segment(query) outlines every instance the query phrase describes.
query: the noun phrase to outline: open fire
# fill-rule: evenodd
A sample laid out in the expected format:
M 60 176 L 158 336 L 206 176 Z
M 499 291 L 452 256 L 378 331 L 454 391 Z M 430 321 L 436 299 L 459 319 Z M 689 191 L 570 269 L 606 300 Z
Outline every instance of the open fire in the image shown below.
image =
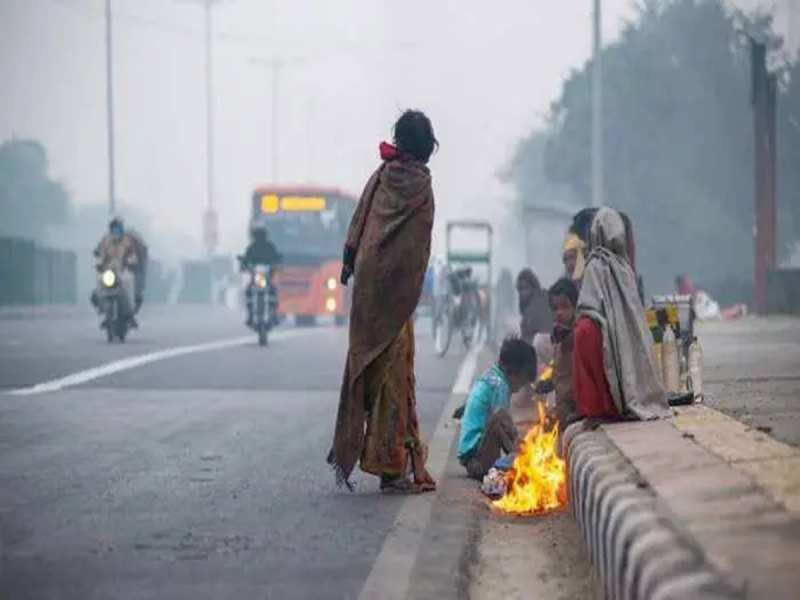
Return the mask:
M 506 491 L 503 497 L 492 503 L 494 508 L 504 512 L 520 515 L 542 514 L 566 505 L 566 463 L 557 453 L 559 434 L 559 424 L 557 420 L 548 431 L 544 405 L 541 401 L 538 405 L 539 420 L 528 432 L 522 442 L 512 467 L 505 475 Z

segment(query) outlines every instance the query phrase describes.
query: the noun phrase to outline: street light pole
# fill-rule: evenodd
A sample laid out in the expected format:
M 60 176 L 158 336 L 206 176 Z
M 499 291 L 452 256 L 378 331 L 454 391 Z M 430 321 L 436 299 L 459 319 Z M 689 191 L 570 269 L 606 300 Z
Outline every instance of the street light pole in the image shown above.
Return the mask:
M 207 207 L 203 217 L 203 240 L 209 255 L 213 254 L 218 242 L 218 217 L 214 205 L 214 171 L 215 167 L 214 154 L 214 113 L 213 90 L 213 29 L 212 16 L 213 5 L 222 0 L 186 0 L 191 2 L 202 3 L 204 9 L 205 29 L 205 85 L 206 107 L 206 179 Z
M 213 33 L 212 12 L 213 6 L 222 0 L 186 0 L 187 2 L 200 3 L 204 6 L 205 28 L 205 85 L 206 107 L 206 167 L 207 207 L 203 217 L 203 240 L 209 255 L 213 254 L 218 242 L 218 217 L 214 205 L 214 114 L 213 91 Z
M 114 117 L 113 94 L 113 60 L 112 49 L 113 49 L 111 0 L 106 0 L 105 5 L 106 37 L 106 93 L 107 115 L 107 138 L 108 172 L 109 213 L 112 217 L 116 213 L 115 190 L 115 165 L 114 142 Z
M 272 97 L 271 108 L 271 178 L 273 183 L 277 183 L 279 176 L 279 116 L 278 112 L 279 108 L 280 80 L 281 71 L 287 66 L 301 63 L 305 59 L 291 59 L 276 57 L 268 59 L 256 58 L 251 58 L 249 62 L 254 65 L 270 70 L 271 78 L 271 93 Z
M 279 83 L 280 71 L 283 65 L 281 61 L 277 60 L 272 64 L 272 95 L 271 126 L 272 130 L 271 149 L 272 156 L 271 159 L 271 170 L 273 183 L 277 183 L 279 177 L 278 134 L 278 115 Z
M 213 122 L 213 75 L 212 52 L 212 0 L 205 0 L 205 66 L 206 100 L 206 138 L 207 186 L 207 205 L 209 212 L 213 210 L 214 204 L 214 145 Z
M 603 138 L 602 48 L 602 29 L 601 0 L 594 0 L 593 23 L 592 101 L 592 206 L 599 207 L 604 204 Z

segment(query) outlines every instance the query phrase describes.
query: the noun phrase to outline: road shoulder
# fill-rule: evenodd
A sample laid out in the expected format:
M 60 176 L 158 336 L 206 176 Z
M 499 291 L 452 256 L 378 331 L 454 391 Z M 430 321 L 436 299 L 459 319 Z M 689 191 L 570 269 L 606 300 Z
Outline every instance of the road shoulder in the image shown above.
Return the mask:
M 457 435 L 457 428 L 451 416 L 456 408 L 464 402 L 468 391 L 487 349 L 483 347 L 476 347 L 464 357 L 449 398 L 443 409 L 438 423 L 429 442 L 427 469 L 438 483 L 437 491 L 406 498 L 388 534 L 359 595 L 363 600 L 417 597 L 429 597 L 425 594 L 416 597 L 415 587 L 426 582 L 443 585 L 434 572 L 423 577 L 415 573 L 420 563 L 420 557 L 428 546 L 427 540 L 439 524 L 434 519 L 449 487 L 447 480 L 452 465 L 454 442 Z M 454 555 L 443 552 L 438 554 L 438 560 L 447 562 L 453 559 Z M 452 546 L 450 551 L 458 551 L 458 547 Z
M 456 444 L 451 444 L 444 476 L 411 573 L 408 598 L 428 599 L 495 598 L 529 598 L 535 589 L 536 597 L 553 597 L 565 600 L 586 600 L 592 598 L 595 584 L 574 519 L 565 511 L 532 519 L 505 517 L 493 514 L 476 481 L 469 479 L 456 457 Z M 494 359 L 497 350 L 485 347 L 478 358 L 476 374 L 483 372 Z M 458 430 L 458 423 L 450 418 L 447 424 L 455 440 Z

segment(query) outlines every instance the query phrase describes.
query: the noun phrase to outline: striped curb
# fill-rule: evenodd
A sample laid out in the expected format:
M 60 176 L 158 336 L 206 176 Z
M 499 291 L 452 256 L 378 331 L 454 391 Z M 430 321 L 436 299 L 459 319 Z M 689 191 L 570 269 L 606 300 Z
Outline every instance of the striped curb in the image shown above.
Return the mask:
M 712 566 L 697 543 L 680 528 L 633 466 L 602 431 L 579 433 L 568 442 L 568 466 L 570 506 L 584 540 L 589 557 L 601 579 L 606 597 L 611 600 L 682 600 L 691 599 L 738 600 L 747 597 L 744 585 L 733 581 Z

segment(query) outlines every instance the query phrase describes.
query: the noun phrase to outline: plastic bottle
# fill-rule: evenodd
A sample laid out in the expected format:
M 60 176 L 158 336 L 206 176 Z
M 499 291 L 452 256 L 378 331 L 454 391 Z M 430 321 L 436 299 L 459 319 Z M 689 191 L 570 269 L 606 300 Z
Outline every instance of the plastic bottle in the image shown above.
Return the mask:
M 689 349 L 688 366 L 691 389 L 693 390 L 696 402 L 703 402 L 703 353 L 702 348 L 696 336 L 692 341 Z
M 667 325 L 662 344 L 662 375 L 665 389 L 669 393 L 678 393 L 680 386 L 680 369 L 678 353 L 678 349 L 676 337 L 671 327 Z
M 653 356 L 655 369 L 659 382 L 663 385 L 662 352 L 662 344 L 659 342 L 653 344 L 652 348 L 652 352 Z
M 688 362 L 686 353 L 684 350 L 684 345 L 682 340 L 678 340 L 679 367 L 680 387 L 680 393 L 683 394 L 689 391 L 690 387 L 689 380 Z

